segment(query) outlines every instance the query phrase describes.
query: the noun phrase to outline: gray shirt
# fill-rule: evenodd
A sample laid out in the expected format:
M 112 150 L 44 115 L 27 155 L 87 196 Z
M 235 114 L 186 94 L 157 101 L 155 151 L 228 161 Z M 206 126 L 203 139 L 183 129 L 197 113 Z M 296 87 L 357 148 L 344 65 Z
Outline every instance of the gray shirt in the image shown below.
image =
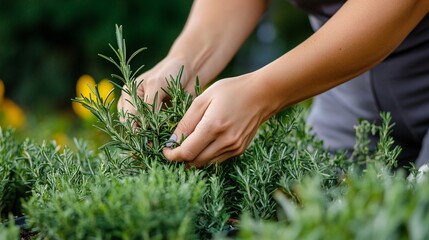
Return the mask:
M 343 84 L 315 97 L 308 121 L 312 126 L 315 133 L 324 141 L 325 147 L 335 150 L 343 149 L 352 151 L 355 141 L 355 135 L 353 126 L 357 124 L 359 119 L 365 119 L 376 122 L 380 122 L 379 111 L 390 112 L 395 123 L 393 134 L 396 143 L 404 148 L 398 160 L 400 167 L 414 161 L 418 166 L 429 161 L 429 136 L 428 132 L 429 126 L 429 14 L 423 19 L 394 52 L 389 55 L 384 61 L 369 71 Z M 309 13 L 311 23 L 316 32 L 346 1 L 325 0 L 289 0 Z

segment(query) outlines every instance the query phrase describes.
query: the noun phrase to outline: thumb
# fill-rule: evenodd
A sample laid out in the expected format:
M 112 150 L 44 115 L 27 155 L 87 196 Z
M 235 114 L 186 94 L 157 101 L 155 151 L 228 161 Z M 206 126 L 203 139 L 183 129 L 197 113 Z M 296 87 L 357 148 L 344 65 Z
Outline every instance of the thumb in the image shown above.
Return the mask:
M 166 146 L 168 148 L 172 147 L 176 143 L 181 143 L 182 139 L 190 135 L 195 129 L 195 128 L 202 118 L 209 104 L 206 104 L 200 101 L 200 97 L 196 97 L 190 107 L 185 114 L 178 124 L 167 143 Z
M 191 161 L 195 159 L 195 158 L 207 144 L 205 140 L 208 140 L 200 133 L 193 132 L 197 126 L 200 122 L 204 115 L 209 104 L 209 103 L 204 104 L 199 102 L 194 102 L 186 113 L 182 120 L 179 123 L 173 134 L 172 134 L 163 151 L 164 156 L 169 160 L 174 161 Z M 171 148 L 177 143 L 181 143 L 181 145 L 176 148 Z M 183 143 L 180 142 L 183 137 L 188 137 Z

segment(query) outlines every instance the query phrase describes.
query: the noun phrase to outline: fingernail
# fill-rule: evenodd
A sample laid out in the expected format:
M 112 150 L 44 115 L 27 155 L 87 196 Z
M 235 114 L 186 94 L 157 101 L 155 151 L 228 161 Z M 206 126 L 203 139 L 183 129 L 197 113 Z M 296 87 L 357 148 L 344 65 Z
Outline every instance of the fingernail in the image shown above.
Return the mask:
M 173 133 L 170 137 L 166 144 L 166 147 L 171 148 L 173 145 L 174 144 L 178 143 L 177 142 L 177 135 Z

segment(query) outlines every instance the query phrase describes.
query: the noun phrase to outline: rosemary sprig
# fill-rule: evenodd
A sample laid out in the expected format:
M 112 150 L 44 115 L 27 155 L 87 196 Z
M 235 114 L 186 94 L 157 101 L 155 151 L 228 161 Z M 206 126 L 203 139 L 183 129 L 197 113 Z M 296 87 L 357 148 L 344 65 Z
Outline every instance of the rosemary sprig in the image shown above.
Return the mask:
M 142 82 L 136 82 L 137 73 L 141 70 L 143 66 L 139 67 L 135 72 L 131 70 L 130 62 L 134 57 L 146 48 L 140 48 L 127 59 L 126 43 L 122 36 L 122 26 L 116 26 L 117 49 L 109 44 L 118 60 L 100 54 L 100 56 L 113 64 L 120 71 L 121 75 L 112 74 L 112 77 L 119 80 L 123 83 L 123 87 L 114 84 L 126 94 L 130 96 L 129 104 L 136 110 L 136 114 L 121 111 L 118 113 L 112 110 L 113 106 L 113 102 L 107 102 L 100 96 L 97 85 L 92 91 L 95 96 L 77 98 L 74 100 L 80 103 L 92 112 L 97 118 L 99 122 L 97 128 L 106 133 L 113 139 L 101 148 L 107 148 L 111 147 L 121 149 L 128 153 L 128 155 L 142 162 L 145 167 L 150 167 L 149 161 L 163 161 L 165 160 L 161 152 L 180 119 L 181 119 L 192 102 L 193 97 L 181 87 L 180 79 L 182 79 L 183 67 L 174 79 L 171 75 L 168 81 L 167 89 L 163 89 L 170 99 L 171 103 L 169 106 L 161 104 L 161 109 L 155 109 L 158 103 L 149 104 L 144 101 L 137 93 L 139 86 Z M 196 92 L 200 94 L 201 90 L 197 78 Z M 125 119 L 123 122 L 118 119 Z

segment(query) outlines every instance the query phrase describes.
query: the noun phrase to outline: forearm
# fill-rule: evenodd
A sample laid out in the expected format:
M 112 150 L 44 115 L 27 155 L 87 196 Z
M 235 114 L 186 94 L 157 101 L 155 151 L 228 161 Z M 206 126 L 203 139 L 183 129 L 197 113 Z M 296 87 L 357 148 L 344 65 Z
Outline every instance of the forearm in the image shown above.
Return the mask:
M 228 63 L 241 45 L 250 34 L 258 22 L 266 7 L 268 1 L 262 0 L 218 0 L 214 1 L 210 0 L 196 0 L 193 6 L 187 22 L 182 32 L 171 48 L 167 58 L 175 58 L 184 59 L 189 77 L 194 78 L 197 74 L 204 85 L 214 79 L 224 68 Z
M 428 0 L 349 0 L 323 27 L 304 42 L 277 60 L 263 68 L 251 74 L 261 87 L 261 92 L 273 99 L 271 111 L 276 111 L 334 87 L 368 70 L 380 62 L 390 54 L 428 12 Z

